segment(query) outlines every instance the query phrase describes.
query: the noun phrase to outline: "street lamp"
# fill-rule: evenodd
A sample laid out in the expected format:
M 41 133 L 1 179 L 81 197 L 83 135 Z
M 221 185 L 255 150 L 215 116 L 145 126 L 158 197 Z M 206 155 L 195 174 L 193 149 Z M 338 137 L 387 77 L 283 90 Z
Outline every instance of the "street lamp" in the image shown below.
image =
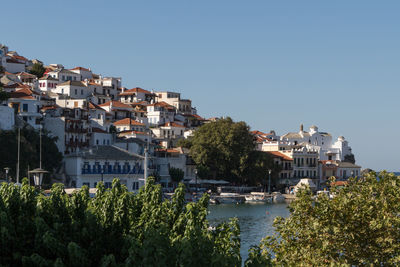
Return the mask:
M 8 173 L 10 169 L 11 168 L 6 167 L 4 168 L 6 175 L 6 181 L 9 182 L 8 179 Z
M 196 193 L 198 190 L 197 182 L 197 178 L 198 170 L 197 169 L 194 170 L 195 176 L 195 181 L 196 189 Z
M 351 171 L 351 177 L 354 178 L 354 171 Z
M 271 187 L 270 189 L 271 181 L 271 175 L 272 171 L 270 168 L 268 171 L 269 176 L 268 185 L 268 193 L 271 194 Z
M 34 181 L 35 186 L 38 186 L 40 189 L 43 179 L 43 174 L 48 173 L 48 172 L 40 168 L 38 168 L 28 172 L 33 175 Z

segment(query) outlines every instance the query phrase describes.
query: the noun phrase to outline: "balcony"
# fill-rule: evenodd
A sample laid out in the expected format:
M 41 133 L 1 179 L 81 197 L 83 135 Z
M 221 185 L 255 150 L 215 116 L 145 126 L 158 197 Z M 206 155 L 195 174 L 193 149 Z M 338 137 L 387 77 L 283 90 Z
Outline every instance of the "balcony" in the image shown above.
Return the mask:
M 104 175 L 115 174 L 144 174 L 144 170 L 142 169 L 137 169 L 139 170 L 134 169 L 130 170 L 126 169 L 110 169 L 112 170 L 105 169 L 103 173 Z M 101 170 L 97 169 L 89 169 L 81 168 L 82 174 L 97 174 L 101 175 Z

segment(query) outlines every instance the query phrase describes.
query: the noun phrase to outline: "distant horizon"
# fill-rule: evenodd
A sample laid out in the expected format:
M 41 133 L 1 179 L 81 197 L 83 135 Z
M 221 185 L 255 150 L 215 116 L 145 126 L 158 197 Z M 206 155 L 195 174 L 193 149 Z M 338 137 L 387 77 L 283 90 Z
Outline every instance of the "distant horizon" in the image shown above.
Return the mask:
M 125 1 L 117 2 L 85 1 L 54 10 L 54 3 L 46 0 L 40 5 L 34 2 L 22 0 L 17 20 L 11 11 L 3 14 L 4 25 L 1 43 L 30 59 L 37 58 L 46 64 L 57 63 L 69 68 L 80 66 L 92 69 L 94 73 L 110 76 L 122 77 L 122 85 L 128 88 L 139 87 L 149 90 L 167 90 L 180 92 L 184 98 L 190 98 L 202 117 L 230 116 L 236 121 L 244 121 L 254 130 L 266 131 L 275 130 L 279 135 L 298 130 L 301 123 L 306 128 L 314 124 L 322 131 L 331 133 L 334 140 L 342 134 L 352 147 L 356 162 L 364 168 L 394 170 L 400 170 L 399 159 L 400 144 L 397 140 L 400 127 L 398 122 L 400 92 L 399 88 L 400 52 L 400 23 L 397 12 L 400 8 L 400 2 L 388 0 L 382 3 L 366 0 L 325 2 L 313 1 L 290 2 L 256 1 L 249 3 L 234 1 L 204 1 L 190 4 L 182 1 L 155 2 Z M 38 30 L 28 30 L 27 25 L 31 22 L 44 18 L 49 14 L 55 18 L 50 23 L 46 23 Z M 8 2 L 3 4 L 5 10 L 11 10 L 15 6 Z

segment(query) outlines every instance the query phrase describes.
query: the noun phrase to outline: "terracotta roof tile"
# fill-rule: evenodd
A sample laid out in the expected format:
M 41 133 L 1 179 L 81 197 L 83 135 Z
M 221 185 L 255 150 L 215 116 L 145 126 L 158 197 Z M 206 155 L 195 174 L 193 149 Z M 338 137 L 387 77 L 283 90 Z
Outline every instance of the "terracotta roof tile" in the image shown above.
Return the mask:
M 176 127 L 185 128 L 185 126 L 179 124 L 174 122 L 166 122 L 165 124 L 160 127 Z
M 120 96 L 129 95 L 133 95 L 135 93 L 139 93 L 152 94 L 150 91 L 143 89 L 139 87 L 134 88 L 130 89 L 124 91 L 123 93 L 119 94 Z
M 131 109 L 133 108 L 129 105 L 123 103 L 119 101 L 112 100 L 98 106 L 105 107 L 110 107 L 108 106 L 112 105 L 112 107 L 120 108 L 124 108 Z
M 113 123 L 115 126 L 126 125 L 130 125 L 145 126 L 145 124 L 139 122 L 132 119 L 126 118 L 121 120 L 120 120 Z
M 270 154 L 276 157 L 279 157 L 285 160 L 289 161 L 293 161 L 293 159 L 286 155 L 280 152 L 276 151 L 266 151 L 268 152 L 264 152 Z

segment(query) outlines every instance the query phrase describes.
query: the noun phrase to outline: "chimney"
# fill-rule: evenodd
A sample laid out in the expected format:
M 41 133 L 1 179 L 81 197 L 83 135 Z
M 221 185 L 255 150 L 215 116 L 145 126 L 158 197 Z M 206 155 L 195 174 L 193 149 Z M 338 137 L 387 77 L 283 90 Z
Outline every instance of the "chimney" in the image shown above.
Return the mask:
M 300 132 L 303 132 L 303 124 L 301 124 L 300 127 Z

